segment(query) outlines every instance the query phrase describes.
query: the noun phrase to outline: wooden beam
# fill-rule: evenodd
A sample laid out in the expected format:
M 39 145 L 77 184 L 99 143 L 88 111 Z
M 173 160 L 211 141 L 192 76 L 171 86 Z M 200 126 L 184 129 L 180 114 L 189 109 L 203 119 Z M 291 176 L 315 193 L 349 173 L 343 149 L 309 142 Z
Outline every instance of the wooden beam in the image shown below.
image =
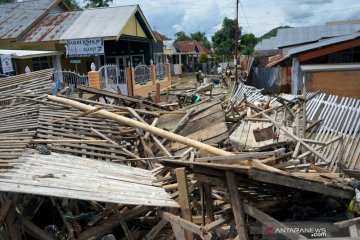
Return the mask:
M 5 199 L 5 201 L 1 207 L 0 212 L 0 225 L 1 227 L 4 222 L 9 211 L 12 204 L 12 200 L 7 199 L 6 201 Z
M 153 227 L 152 228 L 145 237 L 144 240 L 153 240 L 156 236 L 160 230 L 168 224 L 168 221 L 164 220 L 166 219 L 162 219 Z
M 263 224 L 269 227 L 282 228 L 286 228 L 286 225 L 281 223 L 267 214 L 243 202 L 242 206 L 246 214 L 254 218 Z M 281 234 L 283 235 L 290 238 L 291 239 L 307 239 L 306 237 L 300 234 L 294 233 L 285 233 Z M 242 239 L 241 237 L 238 239 Z
M 190 222 L 192 222 L 192 216 L 191 211 L 189 194 L 187 180 L 185 169 L 186 168 L 176 168 L 175 171 L 178 185 L 179 195 L 179 203 L 181 208 L 182 218 Z M 193 239 L 193 235 L 190 231 L 186 231 L 186 239 L 189 240 Z
M 248 235 L 246 229 L 244 214 L 241 203 L 242 202 L 239 193 L 237 186 L 236 176 L 234 172 L 227 171 L 226 173 L 227 185 L 229 193 L 231 205 L 233 212 L 236 224 L 236 228 L 237 232 L 238 235 L 241 240 L 246 240 L 248 239 Z
M 318 193 L 346 199 L 351 199 L 353 196 L 353 191 L 329 185 L 330 184 L 325 184 L 321 182 L 297 177 L 283 174 L 270 172 L 258 169 L 253 168 L 249 170 L 249 177 L 257 181 L 269 183 L 303 190 Z
M 344 220 L 344 221 L 334 223 L 335 226 L 339 228 L 343 228 L 348 227 L 359 222 L 360 222 L 360 217 L 356 217 L 358 218 L 353 218 L 348 220 Z
M 209 184 L 202 184 L 204 191 L 204 198 L 205 202 L 206 216 L 211 220 L 209 221 L 214 221 L 214 213 L 212 200 L 211 187 Z

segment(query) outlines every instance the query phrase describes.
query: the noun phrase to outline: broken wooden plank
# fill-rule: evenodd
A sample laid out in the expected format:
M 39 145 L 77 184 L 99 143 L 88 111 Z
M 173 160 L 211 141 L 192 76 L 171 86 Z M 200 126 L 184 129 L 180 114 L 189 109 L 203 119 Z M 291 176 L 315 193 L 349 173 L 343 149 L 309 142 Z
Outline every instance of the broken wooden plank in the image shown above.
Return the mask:
M 305 179 L 293 176 L 261 170 L 253 168 L 249 170 L 249 177 L 257 181 L 269 183 L 293 188 L 328 195 L 347 199 L 351 199 L 353 196 L 353 191 L 328 184 L 324 184 L 320 182 L 308 179 Z
M 187 182 L 187 178 L 185 170 L 185 168 L 176 168 L 175 171 L 179 192 L 179 202 L 181 210 L 182 216 L 184 219 L 190 221 L 188 222 L 192 222 L 192 217 L 190 203 L 188 187 Z M 193 239 L 193 235 L 191 232 L 187 231 L 185 232 L 186 236 L 186 239 L 189 240 Z
M 236 224 L 236 228 L 239 238 L 243 240 L 247 240 L 248 238 L 244 216 L 244 215 L 241 203 L 242 203 L 237 185 L 237 183 L 236 176 L 234 172 L 227 171 L 226 174 L 227 185 L 229 193 L 231 205 L 233 212 Z

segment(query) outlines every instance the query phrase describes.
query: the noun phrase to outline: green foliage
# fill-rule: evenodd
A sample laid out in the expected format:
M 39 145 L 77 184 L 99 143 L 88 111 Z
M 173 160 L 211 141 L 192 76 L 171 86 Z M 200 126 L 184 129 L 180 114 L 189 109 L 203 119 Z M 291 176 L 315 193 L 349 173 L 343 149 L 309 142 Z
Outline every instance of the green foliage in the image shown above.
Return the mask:
M 83 1 L 87 3 L 85 6 L 85 8 L 94 8 L 105 7 L 109 7 L 109 3 L 114 1 L 112 0 L 85 0 Z
M 175 42 L 189 40 L 191 40 L 191 37 L 187 35 L 186 34 L 184 31 L 179 31 L 181 32 L 178 32 L 174 34 L 175 38 Z
M 15 0 L 0 0 L 0 4 L 7 3 L 12 3 L 17 1 Z
M 70 7 L 71 10 L 79 10 L 81 9 L 80 5 L 75 1 L 77 0 L 64 0 L 65 4 L 69 7 Z
M 200 63 L 206 63 L 208 60 L 208 55 L 204 53 L 200 55 L 199 60 Z
M 160 36 L 162 36 L 164 40 L 171 40 L 171 38 L 170 38 L 165 35 L 160 34 L 162 35 Z
M 248 55 L 252 55 L 254 51 L 254 48 L 258 41 L 254 34 L 250 33 L 251 34 L 245 34 L 241 36 L 240 41 L 239 51 L 241 54 Z
M 292 28 L 289 26 L 279 26 L 279 27 L 272 29 L 268 32 L 264 34 L 264 35 L 259 38 L 259 40 L 266 39 L 268 39 L 272 37 L 275 37 L 277 34 L 278 29 L 287 28 Z
M 213 46 L 215 54 L 219 55 L 220 56 L 224 55 L 227 61 L 228 60 L 234 59 L 233 58 L 235 46 L 235 28 L 236 30 L 235 20 L 224 18 L 222 26 L 222 28 L 213 34 L 212 38 Z M 239 26 L 238 38 L 240 39 L 241 33 L 241 29 Z
M 197 31 L 199 32 L 191 33 L 190 34 L 190 38 L 194 40 L 198 40 L 197 41 L 202 43 L 206 48 L 210 49 L 211 47 L 211 45 L 209 41 L 206 36 L 206 33 L 204 32 Z

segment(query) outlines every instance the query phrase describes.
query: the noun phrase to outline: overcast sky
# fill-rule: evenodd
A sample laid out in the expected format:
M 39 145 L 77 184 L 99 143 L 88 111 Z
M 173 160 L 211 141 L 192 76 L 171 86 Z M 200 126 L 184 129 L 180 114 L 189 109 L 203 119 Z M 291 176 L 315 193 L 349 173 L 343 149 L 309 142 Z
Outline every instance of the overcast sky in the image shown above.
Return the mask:
M 306 26 L 323 25 L 325 22 L 334 21 L 356 19 L 360 19 L 360 0 L 241 0 L 241 5 L 239 5 L 239 21 L 241 25 L 246 33 L 251 32 L 258 36 L 262 35 L 275 27 L 287 25 L 295 27 L 302 26 Z M 152 28 L 169 37 L 173 38 L 174 33 L 180 31 L 190 32 L 201 31 L 210 36 L 221 27 L 221 24 L 224 17 L 235 18 L 235 6 L 236 0 L 125 0 L 113 0 L 113 5 L 122 5 L 139 4 L 150 24 Z

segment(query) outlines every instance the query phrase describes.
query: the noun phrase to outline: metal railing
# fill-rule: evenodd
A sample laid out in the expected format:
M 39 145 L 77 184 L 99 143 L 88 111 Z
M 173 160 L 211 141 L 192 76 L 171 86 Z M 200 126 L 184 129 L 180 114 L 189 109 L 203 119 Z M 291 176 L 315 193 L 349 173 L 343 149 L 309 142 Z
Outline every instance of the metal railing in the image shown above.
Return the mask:
M 168 73 L 167 65 L 163 64 L 164 63 L 160 63 L 155 66 L 155 71 L 156 79 L 157 81 L 161 81 L 165 79 L 166 78 L 168 74 L 167 71 Z
M 144 65 L 140 65 L 136 67 L 134 71 L 135 83 L 136 84 L 144 85 L 145 84 L 149 81 L 151 81 L 150 70 L 148 66 Z
M 88 76 L 84 74 L 82 75 L 79 74 L 75 72 L 63 70 L 64 71 L 54 71 L 52 78 L 53 83 L 54 82 L 58 82 L 59 81 L 66 85 L 70 88 L 72 92 L 75 92 L 77 84 L 78 85 L 89 85 Z
M 102 82 L 103 86 L 104 86 L 107 88 L 114 85 L 127 84 L 127 80 L 126 71 L 124 70 L 119 69 L 117 65 L 104 65 L 106 66 L 102 66 L 99 70 L 100 78 Z

